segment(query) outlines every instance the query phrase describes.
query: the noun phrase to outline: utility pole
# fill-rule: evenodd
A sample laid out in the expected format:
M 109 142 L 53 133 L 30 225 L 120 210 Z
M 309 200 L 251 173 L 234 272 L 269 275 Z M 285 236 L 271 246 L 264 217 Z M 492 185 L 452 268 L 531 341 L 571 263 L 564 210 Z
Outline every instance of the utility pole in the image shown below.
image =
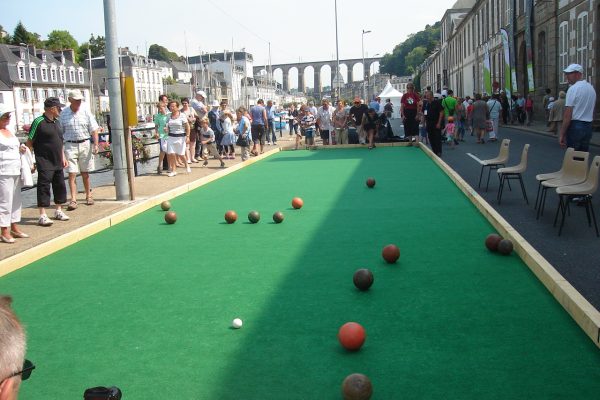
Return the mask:
M 115 0 L 103 0 L 104 6 L 104 11 L 106 46 L 107 81 L 108 85 L 111 120 L 112 146 L 116 192 L 116 196 L 117 200 L 121 201 L 130 199 L 129 187 L 127 181 L 127 165 L 124 145 L 124 135 L 123 118 L 119 70 L 119 57 L 117 45 L 116 19 L 115 8 Z
M 336 80 L 335 84 L 337 86 L 335 94 L 335 101 L 334 106 L 336 106 L 339 100 L 340 96 L 340 86 L 339 79 L 341 78 L 340 73 L 339 53 L 338 34 L 338 30 L 337 7 L 337 0 L 334 1 L 335 9 L 335 21 L 336 43 L 336 60 L 337 70 L 334 79 Z

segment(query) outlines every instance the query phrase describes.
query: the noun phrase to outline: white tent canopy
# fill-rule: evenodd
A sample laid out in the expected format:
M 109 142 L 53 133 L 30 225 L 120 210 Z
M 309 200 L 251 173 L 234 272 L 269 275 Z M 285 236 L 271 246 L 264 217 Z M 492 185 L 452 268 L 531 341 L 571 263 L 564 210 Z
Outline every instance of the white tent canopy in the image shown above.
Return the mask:
M 396 118 L 400 118 L 400 104 L 402 93 L 395 89 L 391 84 L 389 79 L 385 87 L 378 97 L 380 97 L 382 106 L 386 104 L 387 99 L 390 99 L 391 103 L 392 103 L 393 107 L 392 119 Z

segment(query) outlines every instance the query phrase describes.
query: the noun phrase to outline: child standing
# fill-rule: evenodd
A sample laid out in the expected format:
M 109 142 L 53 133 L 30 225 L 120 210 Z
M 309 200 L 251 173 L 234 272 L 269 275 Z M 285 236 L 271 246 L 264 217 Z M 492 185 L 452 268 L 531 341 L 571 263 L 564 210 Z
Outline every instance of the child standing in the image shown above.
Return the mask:
M 209 119 L 205 117 L 201 120 L 200 125 L 201 123 L 200 139 L 202 146 L 202 157 L 204 160 L 202 166 L 205 167 L 208 165 L 208 156 L 211 155 L 219 159 L 221 168 L 226 166 L 223 160 L 216 147 L 216 140 L 214 131 L 209 127 Z
M 235 159 L 235 149 L 234 147 L 236 139 L 232 123 L 233 117 L 230 110 L 226 110 L 222 112 L 221 126 L 223 131 L 223 137 L 221 143 L 223 150 L 223 157 L 231 159 Z
M 451 116 L 448 117 L 448 122 L 444 128 L 443 131 L 444 132 L 447 138 L 447 142 L 450 143 L 450 148 L 454 149 L 455 144 L 458 144 L 457 139 L 456 141 L 455 134 L 456 126 L 454 123 L 454 118 Z
M 316 122 L 316 118 L 310 111 L 308 107 L 303 106 L 302 112 L 301 123 L 301 127 L 304 132 L 306 148 L 308 150 L 310 146 L 314 146 L 314 134 Z M 296 148 L 298 147 L 298 143 L 296 143 Z

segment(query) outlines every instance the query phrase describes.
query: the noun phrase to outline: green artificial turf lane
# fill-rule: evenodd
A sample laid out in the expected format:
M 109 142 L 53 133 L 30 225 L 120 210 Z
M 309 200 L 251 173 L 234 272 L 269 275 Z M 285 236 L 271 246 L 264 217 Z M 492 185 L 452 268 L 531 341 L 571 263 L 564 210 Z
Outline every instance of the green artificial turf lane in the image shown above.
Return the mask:
M 451 399 L 594 398 L 600 391 L 600 352 L 516 256 L 505 257 L 486 251 L 483 241 L 492 227 L 437 166 L 417 148 L 378 148 L 370 152 L 364 149 L 282 152 L 171 201 L 179 219 L 174 226 L 165 225 L 159 206 L 0 279 L 0 292 L 14 295 L 16 311 L 26 324 L 29 336 L 28 357 L 38 366 L 31 379 L 22 385 L 22 399 L 80 398 L 86 386 L 118 385 L 127 399 L 339 399 L 341 381 L 352 372 L 366 373 L 374 383 L 374 399 Z M 367 341 L 360 351 L 352 354 L 341 349 L 336 337 L 339 326 L 348 321 L 360 322 L 367 330 Z M 369 292 L 360 292 L 352 285 L 352 273 L 359 268 L 371 268 L 376 280 Z M 385 265 L 380 254 L 383 246 L 393 242 L 401 247 L 401 258 L 397 265 Z M 234 225 L 224 224 L 223 214 L 231 208 L 240 216 Z M 263 218 L 257 225 L 248 224 L 246 214 L 257 209 Z M 290 209 L 293 196 L 303 197 L 305 205 L 300 211 Z M 275 225 L 270 216 L 279 209 L 285 213 L 285 222 Z M 235 316 L 243 319 L 245 325 L 238 331 L 228 327 Z M 364 182 L 370 175 L 378 180 L 375 189 L 368 189 Z

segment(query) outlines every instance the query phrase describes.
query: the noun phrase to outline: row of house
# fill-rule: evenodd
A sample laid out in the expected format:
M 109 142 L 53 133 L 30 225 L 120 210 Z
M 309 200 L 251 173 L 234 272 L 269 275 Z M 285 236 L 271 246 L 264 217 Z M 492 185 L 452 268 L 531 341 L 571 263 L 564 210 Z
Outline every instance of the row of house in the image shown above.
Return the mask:
M 181 97 L 191 97 L 196 90 L 203 90 L 208 93 L 208 100 L 228 100 L 232 107 L 254 104 L 258 98 L 273 99 L 279 104 L 307 101 L 303 93 L 292 94 L 284 93 L 278 83 L 267 75 L 252 76 L 253 59 L 251 54 L 244 51 L 207 54 L 190 58 L 189 64 L 177 61 L 168 63 L 132 53 L 126 47 L 120 50 L 120 67 L 125 76 L 133 77 L 139 120 L 156 113 L 159 94 L 176 94 Z M 89 107 L 98 115 L 105 115 L 110 112 L 107 85 L 107 65 L 104 57 L 96 57 L 78 64 L 73 50 L 52 51 L 31 46 L 0 44 L 0 103 L 15 110 L 10 129 L 21 131 L 43 112 L 44 99 L 56 96 L 66 103 L 68 92 L 74 89 L 81 90 Z
M 484 71 L 488 59 L 493 91 L 508 89 L 513 94 L 533 95 L 537 115 L 542 115 L 542 98 L 548 88 L 554 96 L 561 90 L 567 90 L 567 83 L 563 71 L 571 62 L 583 65 L 585 77 L 599 93 L 600 81 L 595 61 L 600 50 L 600 0 L 458 0 L 453 7 L 445 12 L 441 22 L 440 46 L 420 67 L 422 88 L 429 86 L 435 89 L 446 87 L 452 88 L 456 94 L 464 96 L 488 91 Z M 513 72 L 505 67 L 506 55 L 513 65 Z M 600 121 L 600 104 L 597 104 L 595 121 Z

